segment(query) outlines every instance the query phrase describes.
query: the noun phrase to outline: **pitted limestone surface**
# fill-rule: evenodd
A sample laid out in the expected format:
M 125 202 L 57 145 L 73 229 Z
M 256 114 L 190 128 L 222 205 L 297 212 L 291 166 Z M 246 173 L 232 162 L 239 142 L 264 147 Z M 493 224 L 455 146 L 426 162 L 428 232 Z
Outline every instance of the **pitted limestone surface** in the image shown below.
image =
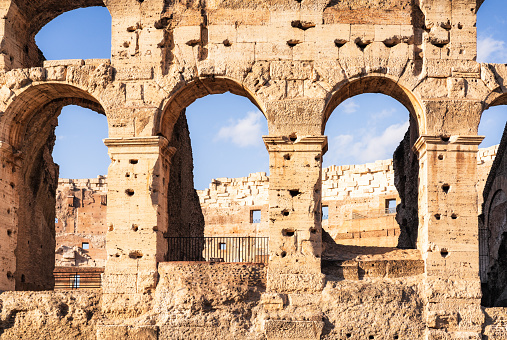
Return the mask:
M 58 170 L 51 157 L 56 119 L 64 105 L 75 104 L 93 109 L 108 118 L 109 136 L 105 141 L 109 151 L 106 259 L 101 307 L 107 317 L 96 333 L 99 339 L 115 336 L 148 338 L 163 334 L 148 316 L 159 284 L 159 270 L 168 249 L 164 236 L 177 232 L 172 220 L 169 190 L 181 169 L 188 161 L 188 154 L 171 164 L 171 158 L 177 155 L 178 120 L 184 109 L 199 97 L 228 91 L 248 98 L 265 114 L 270 135 L 263 137 L 270 159 L 268 224 L 270 251 L 266 277 L 266 292 L 258 319 L 238 315 L 238 325 L 253 324 L 248 330 L 253 338 L 286 339 L 297 333 L 303 338 L 324 336 L 352 319 L 370 323 L 372 309 L 381 312 L 380 328 L 396 322 L 400 335 L 413 339 L 480 339 L 486 317 L 480 307 L 477 185 L 478 181 L 477 154 L 482 137 L 476 135 L 482 112 L 491 106 L 507 104 L 507 65 L 477 63 L 476 14 L 483 1 L 329 0 L 220 0 L 214 1 L 118 0 L 44 1 L 4 0 L 2 4 L 0 71 L 0 224 L 1 240 L 0 290 L 39 290 L 51 288 L 55 241 L 54 220 Z M 410 113 L 411 124 L 406 152 L 414 152 L 419 170 L 404 171 L 409 186 L 402 190 L 417 211 L 417 218 L 410 218 L 411 229 L 417 229 L 417 237 L 408 238 L 424 260 L 424 273 L 417 276 L 418 286 L 407 304 L 394 303 L 398 308 L 380 309 L 365 303 L 363 313 L 353 313 L 354 305 L 334 314 L 344 318 L 322 317 L 337 296 L 321 299 L 329 284 L 321 269 L 322 245 L 322 158 L 329 146 L 323 133 L 328 118 L 340 103 L 356 94 L 383 93 L 403 103 Z M 65 10 L 96 5 L 105 5 L 112 16 L 112 54 L 110 60 L 84 60 L 44 61 L 33 39 L 40 28 Z M 384 291 L 391 296 L 397 286 L 392 281 Z M 399 314 L 405 312 L 417 322 L 412 324 Z M 213 324 L 216 337 L 226 334 Z M 378 337 L 374 332 L 358 336 Z M 414 330 L 405 336 L 403 329 Z

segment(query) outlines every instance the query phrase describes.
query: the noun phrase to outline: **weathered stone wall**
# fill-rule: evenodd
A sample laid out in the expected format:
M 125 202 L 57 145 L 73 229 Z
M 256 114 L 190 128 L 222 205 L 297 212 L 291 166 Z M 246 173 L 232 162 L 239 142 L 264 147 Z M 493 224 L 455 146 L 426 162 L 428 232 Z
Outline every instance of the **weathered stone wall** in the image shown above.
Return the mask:
M 3 18 L 0 38 L 3 45 L 0 78 L 0 138 L 3 163 L 16 163 L 16 172 L 2 170 L 2 192 L 13 195 L 0 198 L 0 216 L 16 238 L 2 254 L 12 275 L 0 281 L 1 289 L 30 288 L 34 280 L 20 288 L 21 274 L 37 261 L 41 243 L 52 244 L 53 211 L 57 177 L 49 158 L 40 156 L 52 133 L 58 111 L 63 105 L 77 104 L 107 115 L 110 135 L 106 142 L 112 161 L 108 171 L 107 258 L 103 284 L 103 309 L 112 310 L 122 305 L 115 313 L 107 313 L 103 329 L 116 329 L 126 337 L 130 331 L 125 322 L 131 310 L 148 315 L 159 275 L 158 268 L 168 250 L 164 235 L 169 233 L 167 191 L 174 148 L 168 147 L 180 113 L 197 98 L 228 91 L 249 98 L 265 114 L 270 135 L 263 137 L 270 156 L 268 226 L 270 249 L 265 299 L 283 302 L 281 311 L 263 305 L 264 336 L 269 339 L 318 338 L 323 331 L 321 294 L 326 284 L 321 270 L 322 240 L 322 157 L 329 147 L 323 132 L 328 119 L 338 104 L 355 95 L 374 92 L 389 95 L 407 107 L 420 137 L 412 143 L 419 162 L 418 187 L 419 232 L 416 246 L 425 264 L 421 277 L 424 339 L 481 338 L 485 317 L 480 305 L 477 205 L 477 153 L 482 137 L 476 135 L 482 111 L 491 106 L 507 104 L 506 64 L 477 64 L 476 14 L 482 0 L 363 1 L 223 0 L 214 1 L 112 0 L 105 1 L 7 0 L 2 2 Z M 73 60 L 44 62 L 32 39 L 41 27 L 65 10 L 105 4 L 112 16 L 112 60 Z M 42 281 L 51 275 L 50 265 L 33 268 Z M 153 326 L 148 318 L 137 320 L 146 330 Z M 30 230 L 30 248 L 24 232 Z M 97 334 L 100 339 L 109 337 L 100 330 Z M 9 209 L 19 215 L 9 218 Z
M 100 293 L 92 291 L 60 291 L 58 292 L 6 292 L 0 293 L 0 339 L 4 340 L 25 339 L 67 339 L 72 338 L 82 340 L 96 339 L 96 329 L 101 316 L 101 298 Z

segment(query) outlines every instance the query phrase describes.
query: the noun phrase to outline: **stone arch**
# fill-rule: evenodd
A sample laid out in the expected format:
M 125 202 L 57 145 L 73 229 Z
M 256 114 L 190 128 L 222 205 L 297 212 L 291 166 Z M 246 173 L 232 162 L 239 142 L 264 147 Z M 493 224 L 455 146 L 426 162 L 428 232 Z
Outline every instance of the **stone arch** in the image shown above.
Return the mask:
M 396 221 L 400 228 L 400 232 L 397 236 L 397 247 L 402 248 L 417 248 L 419 235 L 418 200 L 418 188 L 414 187 L 413 183 L 418 183 L 419 167 L 419 160 L 411 149 L 418 137 L 425 132 L 422 106 L 414 94 L 396 81 L 387 76 L 367 76 L 337 85 L 327 98 L 323 116 L 322 133 L 324 134 L 327 122 L 335 108 L 345 100 L 361 94 L 370 93 L 378 93 L 386 95 L 400 102 L 409 112 L 409 130 L 396 149 L 393 156 L 394 172 L 394 183 L 401 201 L 396 208 Z
M 174 125 L 182 111 L 196 100 L 210 94 L 221 94 L 226 92 L 230 92 L 236 95 L 242 96 L 247 98 L 266 116 L 264 107 L 262 102 L 257 99 L 251 91 L 239 82 L 230 78 L 214 77 L 209 77 L 205 78 L 198 78 L 183 86 L 178 90 L 166 101 L 162 105 L 163 107 L 161 115 L 155 120 L 154 135 L 161 135 L 170 139 Z
M 3 282 L 3 273 L 0 273 L 0 286 L 5 289 L 28 290 L 39 290 L 52 289 L 54 282 L 53 274 L 55 243 L 55 198 L 58 181 L 58 166 L 54 163 L 51 155 L 55 140 L 54 130 L 57 120 L 63 106 L 74 104 L 88 108 L 105 115 L 105 111 L 99 101 L 86 91 L 74 85 L 48 82 L 29 86 L 11 100 L 0 120 L 1 138 L 4 151 L 1 158 L 0 177 L 4 180 L 0 182 L 0 189 L 9 194 L 9 199 L 0 199 L 0 210 L 9 212 L 7 218 L 3 221 L 0 232 L 7 232 L 11 242 L 3 254 L 12 264 L 5 274 L 8 282 Z
M 425 124 L 423 110 L 422 106 L 419 101 L 413 93 L 396 81 L 387 76 L 366 76 L 361 78 L 337 85 L 334 90 L 329 93 L 326 103 L 323 116 L 322 133 L 324 133 L 326 123 L 332 113 L 337 106 L 345 100 L 360 94 L 369 93 L 380 93 L 391 97 L 395 99 L 405 106 L 410 113 L 411 121 L 416 122 L 418 135 L 423 134 L 425 130 Z
M 61 107 L 72 104 L 91 109 L 101 114 L 105 114 L 103 107 L 90 93 L 74 85 L 48 82 L 36 85 L 30 86 L 21 93 L 14 97 L 8 105 L 0 121 L 0 138 L 14 148 L 18 150 L 22 147 L 24 137 L 33 120 L 52 119 L 43 115 L 44 110 L 52 106 L 57 106 Z
M 6 55 L 5 60 L 0 63 L 0 67 L 7 69 L 11 69 L 27 67 L 41 66 L 44 59 L 35 42 L 35 35 L 48 23 L 55 18 L 63 13 L 76 9 L 95 6 L 106 7 L 103 0 L 82 0 L 63 2 L 56 0 L 42 0 L 36 1 L 22 0 L 15 3 L 13 1 L 1 11 L 7 22 L 18 22 L 18 25 L 7 25 L 3 28 L 4 34 L 0 38 L 5 46 L 4 54 Z M 16 37 L 16 41 L 9 41 L 12 37 Z
M 57 0 L 35 1 L 26 0 L 21 2 L 21 8 L 26 8 L 33 13 L 29 30 L 32 37 L 33 37 L 48 23 L 63 13 L 80 8 L 93 7 L 105 7 L 107 8 L 103 0 L 82 0 L 66 2 L 63 3 Z

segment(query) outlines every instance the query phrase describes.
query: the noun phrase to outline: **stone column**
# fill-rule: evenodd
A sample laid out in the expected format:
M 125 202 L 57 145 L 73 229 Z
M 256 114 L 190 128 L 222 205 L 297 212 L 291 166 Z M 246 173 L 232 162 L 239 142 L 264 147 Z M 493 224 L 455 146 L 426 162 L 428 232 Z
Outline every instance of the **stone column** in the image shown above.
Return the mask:
M 263 138 L 270 155 L 269 208 L 269 261 L 267 277 L 267 293 L 263 297 L 263 302 L 267 315 L 265 325 L 267 339 L 291 339 L 296 338 L 319 339 L 323 325 L 318 303 L 324 282 L 324 276 L 321 271 L 322 236 L 321 221 L 321 172 L 322 156 L 327 150 L 327 136 L 284 137 L 267 136 Z M 303 315 L 307 317 L 299 320 Z
M 428 330 L 426 339 L 460 338 L 479 339 L 484 317 L 480 307 L 481 293 L 479 274 L 478 229 L 476 179 L 478 146 L 484 137 L 476 136 L 453 136 L 449 137 L 422 135 L 414 145 L 414 150 L 418 152 L 420 168 L 419 181 L 419 232 L 418 247 L 421 251 L 426 265 L 424 287 L 424 296 L 426 300 L 425 314 Z
M 168 227 L 167 200 L 166 188 L 169 174 L 170 159 L 176 150 L 168 146 L 168 141 L 163 137 L 138 137 L 136 138 L 113 138 L 104 140 L 112 161 L 108 171 L 108 199 L 107 220 L 108 230 L 106 238 L 107 259 L 103 283 L 103 293 L 108 294 L 141 294 L 150 292 L 156 287 L 157 279 L 157 263 L 163 261 L 168 247 L 164 237 Z

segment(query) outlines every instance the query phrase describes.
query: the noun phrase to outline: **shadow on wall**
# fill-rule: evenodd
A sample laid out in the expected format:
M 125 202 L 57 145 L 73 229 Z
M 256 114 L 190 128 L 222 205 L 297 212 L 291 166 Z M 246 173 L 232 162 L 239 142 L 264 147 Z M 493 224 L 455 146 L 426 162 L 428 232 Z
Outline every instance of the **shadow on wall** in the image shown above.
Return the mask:
M 168 229 L 166 237 L 204 237 L 204 218 L 197 193 L 194 188 L 193 175 L 193 160 L 190 136 L 185 111 L 183 110 L 175 124 L 169 145 L 176 148 L 176 152 L 171 160 L 169 181 L 167 193 L 168 199 Z M 201 254 L 205 244 L 202 242 L 197 245 L 200 249 L 196 251 L 192 248 L 192 254 L 182 254 L 178 257 L 184 259 L 195 253 Z
M 403 140 L 393 154 L 393 161 L 395 181 L 395 185 L 401 200 L 396 209 L 396 220 L 400 227 L 400 234 L 397 247 L 403 249 L 415 249 L 417 245 L 418 231 L 419 222 L 418 215 L 418 186 L 419 164 L 418 159 L 411 149 L 413 145 L 411 135 L 411 130 L 409 126 L 409 130 L 406 133 Z

